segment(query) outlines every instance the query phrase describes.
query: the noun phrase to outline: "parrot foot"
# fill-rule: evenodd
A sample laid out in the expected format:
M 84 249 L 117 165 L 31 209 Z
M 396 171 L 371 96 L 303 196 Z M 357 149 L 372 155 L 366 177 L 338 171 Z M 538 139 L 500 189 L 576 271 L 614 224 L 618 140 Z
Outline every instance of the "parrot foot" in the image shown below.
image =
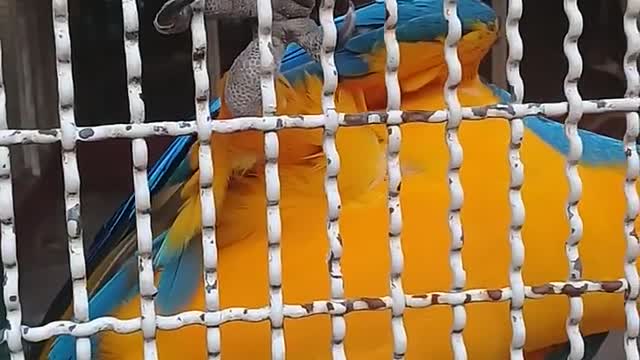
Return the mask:
M 282 22 L 282 27 L 285 33 L 285 42 L 295 42 L 311 55 L 315 61 L 320 62 L 320 55 L 322 51 L 323 31 L 322 27 L 317 25 L 312 19 L 306 17 L 287 20 Z M 337 28 L 336 50 L 342 48 L 352 37 L 355 32 L 355 25 L 356 21 L 355 8 L 354 3 L 350 0 L 348 10 L 345 15 L 343 25 Z
M 189 5 L 196 0 L 170 0 L 161 7 L 154 19 L 154 26 L 159 33 L 166 35 L 182 33 L 187 30 L 190 25 L 192 14 L 192 10 Z
M 254 39 L 249 44 L 236 58 L 229 69 L 224 89 L 224 98 L 227 106 L 233 117 L 254 116 L 260 116 L 262 113 L 262 105 L 261 86 L 260 81 L 261 77 L 260 60 L 259 39 Z M 286 45 L 280 38 L 274 36 L 270 50 L 274 58 L 274 77 L 277 77 L 277 73 Z
M 156 15 L 154 22 L 154 26 L 159 33 L 166 34 L 176 34 L 181 33 L 187 30 L 192 16 L 192 11 L 190 5 L 196 0 L 168 0 L 161 8 Z M 257 9 L 255 0 L 206 0 L 204 12 L 205 16 L 209 18 L 227 18 L 242 19 L 257 18 Z M 315 4 L 315 0 L 272 0 L 273 17 L 274 21 L 279 21 L 296 18 L 309 18 L 312 10 Z
M 225 102 L 233 117 L 254 116 L 261 116 L 262 102 L 260 79 L 260 62 L 259 39 L 254 39 L 235 59 L 229 70 L 224 89 L 224 96 Z M 288 44 L 295 41 L 319 63 L 322 49 L 322 42 L 323 30 L 311 18 L 305 18 L 298 18 L 281 21 L 274 21 L 272 29 L 272 45 L 270 49 L 274 58 L 274 77 L 277 78 L 279 74 L 280 63 Z M 338 29 L 337 47 L 343 46 L 353 35 L 355 28 L 355 12 L 353 3 L 349 0 L 349 9 L 345 17 L 344 25 Z

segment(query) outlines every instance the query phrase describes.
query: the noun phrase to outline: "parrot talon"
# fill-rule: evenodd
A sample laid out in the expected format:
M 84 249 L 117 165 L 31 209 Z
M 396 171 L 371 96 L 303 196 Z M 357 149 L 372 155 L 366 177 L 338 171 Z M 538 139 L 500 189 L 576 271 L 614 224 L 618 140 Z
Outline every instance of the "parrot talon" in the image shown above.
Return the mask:
M 348 9 L 344 16 L 344 23 L 342 27 L 338 28 L 338 36 L 336 46 L 339 49 L 343 47 L 352 37 L 355 32 L 356 26 L 355 4 L 350 0 L 349 1 Z
M 193 0 L 170 0 L 161 7 L 154 19 L 154 26 L 158 32 L 167 35 L 175 34 L 184 32 L 189 27 L 192 15 L 192 11 L 189 5 L 195 1 Z
M 258 40 L 254 39 L 236 58 L 230 68 L 224 90 L 225 101 L 233 117 L 252 116 L 259 116 L 261 107 L 260 68 L 259 70 L 260 58 Z M 322 52 L 323 28 L 319 26 L 309 17 L 302 17 L 273 22 L 272 33 L 272 46 L 271 51 L 274 58 L 274 78 L 279 76 L 280 63 L 288 44 L 294 42 L 304 49 L 315 61 L 320 62 L 320 56 Z M 336 43 L 336 48 L 340 48 L 350 40 L 355 31 L 355 7 L 352 1 L 349 1 L 349 8 L 345 16 L 344 25 L 339 28 Z

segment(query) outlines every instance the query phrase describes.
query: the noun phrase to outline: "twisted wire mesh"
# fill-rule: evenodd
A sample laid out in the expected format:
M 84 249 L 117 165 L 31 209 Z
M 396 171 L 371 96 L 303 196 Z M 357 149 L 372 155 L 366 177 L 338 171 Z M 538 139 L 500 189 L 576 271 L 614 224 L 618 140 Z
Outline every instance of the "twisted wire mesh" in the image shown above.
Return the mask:
M 336 41 L 335 26 L 332 21 L 334 0 L 323 0 L 320 16 L 324 34 L 321 62 L 324 74 L 323 115 L 276 116 L 276 98 L 274 84 L 275 61 L 269 49 L 271 42 L 271 8 L 268 0 L 258 0 L 259 40 L 261 60 L 262 117 L 237 118 L 222 122 L 212 122 L 208 110 L 209 93 L 206 63 L 207 52 L 202 0 L 194 2 L 191 27 L 197 121 L 173 123 L 144 123 L 144 104 L 140 98 L 141 68 L 137 32 L 137 10 L 134 0 L 123 0 L 128 85 L 132 123 L 91 127 L 76 127 L 73 118 L 73 99 L 67 5 L 65 0 L 53 0 L 61 124 L 59 129 L 37 130 L 8 130 L 3 107 L 0 111 L 0 217 L 3 268 L 5 273 L 4 298 L 11 326 L 4 334 L 14 359 L 23 358 L 20 340 L 41 341 L 57 335 L 71 335 L 77 338 L 77 358 L 88 359 L 91 355 L 88 337 L 100 331 L 111 330 L 121 334 L 142 330 L 145 340 L 145 358 L 157 358 L 154 336 L 157 329 L 170 330 L 194 324 L 207 326 L 207 349 L 210 360 L 221 355 L 219 326 L 230 321 L 271 321 L 272 358 L 283 359 L 285 355 L 284 319 L 326 314 L 332 317 L 332 354 L 334 358 L 345 358 L 344 340 L 346 331 L 345 314 L 358 311 L 391 310 L 394 358 L 403 358 L 407 343 L 402 317 L 405 308 L 425 308 L 441 305 L 453 307 L 452 347 L 455 359 L 466 359 L 466 351 L 462 334 L 466 321 L 465 303 L 511 301 L 512 328 L 511 357 L 521 359 L 525 336 L 522 308 L 525 299 L 537 299 L 550 295 L 570 296 L 571 310 L 566 329 L 571 343 L 571 358 L 582 358 L 584 345 L 579 330 L 583 294 L 597 292 L 624 293 L 627 324 L 625 347 L 629 359 L 637 359 L 638 314 L 635 305 L 638 294 L 638 275 L 635 266 L 638 249 L 633 222 L 638 212 L 638 198 L 635 187 L 639 167 L 635 144 L 638 134 L 639 85 L 636 62 L 640 45 L 637 23 L 639 9 L 638 0 L 629 0 L 625 21 L 628 46 L 625 62 L 628 90 L 625 99 L 582 100 L 576 89 L 582 66 L 577 46 L 582 20 L 575 0 L 565 0 L 565 10 L 570 20 L 570 28 L 565 41 L 565 50 L 571 66 L 564 85 L 568 102 L 522 105 L 524 85 L 519 74 L 519 63 L 522 58 L 522 43 L 518 31 L 518 21 L 522 14 L 522 0 L 510 1 L 507 29 L 509 52 L 507 76 L 513 91 L 513 102 L 509 104 L 462 108 L 455 92 L 462 77 L 456 48 L 462 34 L 454 0 L 444 0 L 443 9 L 449 27 L 445 43 L 445 59 L 450 73 L 444 90 L 447 109 L 430 111 L 401 111 L 398 79 L 399 53 L 395 32 L 398 17 L 396 0 L 384 0 L 387 13 L 385 24 L 387 111 L 352 114 L 337 113 L 333 99 L 337 83 L 333 53 Z M 132 138 L 139 249 L 145 266 L 140 273 L 141 311 L 143 316 L 127 320 L 105 317 L 89 320 L 81 229 L 79 225 L 79 177 L 74 149 L 77 141 L 98 141 L 108 138 Z M 13 222 L 8 146 L 19 144 L 61 142 L 63 147 L 67 209 L 67 226 L 74 294 L 74 321 L 57 321 L 37 327 L 21 326 L 16 250 Z M 189 311 L 169 316 L 156 316 L 153 306 L 153 270 L 151 266 L 149 195 L 146 173 L 147 160 L 145 136 L 176 135 L 198 134 L 206 311 Z M 267 202 L 267 230 L 269 245 L 269 307 L 220 309 L 218 297 L 212 153 L 209 141 L 212 132 L 229 133 L 250 129 L 265 131 L 265 171 Z M 340 267 L 342 248 L 339 226 L 340 197 L 337 187 L 339 160 L 334 137 L 340 126 L 359 126 L 367 124 L 386 124 L 390 130 L 387 154 L 389 185 L 390 296 L 345 299 Z M 328 229 L 331 299 L 304 304 L 283 304 L 282 292 L 277 129 L 292 128 L 324 128 L 323 148 L 327 158 L 326 190 L 328 206 Z M 451 158 L 448 171 L 451 200 L 449 212 L 451 239 L 450 265 L 453 275 L 452 291 L 408 295 L 403 292 L 401 281 L 403 263 L 400 239 L 402 224 L 399 198 L 401 125 L 413 122 L 437 123 L 446 121 L 446 140 Z M 465 276 L 462 260 L 462 227 L 460 217 L 463 195 L 458 172 L 462 162 L 462 149 L 456 135 L 462 119 L 479 120 L 488 117 L 503 117 L 511 122 L 511 139 L 508 153 L 511 172 L 509 195 L 512 216 L 509 237 L 512 253 L 509 288 L 464 290 Z M 581 114 L 628 111 L 625 141 L 628 163 L 625 191 L 628 209 L 624 222 L 628 245 L 625 266 L 625 278 L 600 281 L 582 281 L 577 248 L 582 225 L 576 209 L 582 187 L 576 168 L 582 147 L 576 131 Z M 571 189 L 569 203 L 572 228 L 577 229 L 566 242 L 571 274 L 567 281 L 551 282 L 535 286 L 523 285 L 521 270 L 525 254 L 520 232 L 524 219 L 524 206 L 520 192 L 524 172 L 518 155 L 523 133 L 522 117 L 532 115 L 557 116 L 567 114 L 566 131 L 570 146 L 567 174 Z M 0 77 L 0 106 L 4 104 L 4 93 Z
M 86 274 L 81 216 L 80 189 L 80 180 L 77 160 L 76 147 L 77 132 L 74 113 L 74 86 L 71 57 L 71 42 L 69 28 L 69 13 L 67 0 L 53 0 L 53 21 L 55 44 L 58 93 L 58 108 L 60 127 L 60 135 L 63 176 L 64 184 L 65 216 L 71 277 L 73 288 L 73 317 L 77 322 L 82 323 L 89 321 L 89 313 Z M 91 356 L 91 346 L 89 337 L 76 338 L 76 357 L 81 360 L 89 360 Z
M 54 336 L 65 335 L 78 336 L 88 336 L 104 330 L 110 330 L 120 334 L 129 334 L 140 330 L 140 317 L 129 319 L 120 319 L 112 317 L 100 317 L 85 323 L 78 323 L 71 321 L 54 321 L 42 326 L 34 327 L 22 326 L 23 338 L 30 342 L 42 341 Z M 169 316 L 157 315 L 158 330 L 174 330 L 190 325 L 219 326 L 233 321 L 258 322 L 270 320 L 271 310 L 269 306 L 258 308 L 230 307 L 211 313 L 200 311 L 187 311 Z M 391 296 L 353 298 L 339 301 L 318 300 L 303 304 L 284 304 L 283 309 L 284 318 L 297 319 L 317 315 L 347 314 L 356 312 L 389 310 L 392 306 Z M 421 309 L 437 306 L 453 306 L 471 303 L 504 302 L 512 299 L 512 290 L 508 287 L 492 289 L 472 289 L 459 292 L 435 292 L 405 295 L 406 308 Z M 534 286 L 525 286 L 525 298 L 535 300 L 555 295 L 572 296 L 576 294 L 599 293 L 623 293 L 629 289 L 629 285 L 625 278 L 605 281 L 584 281 L 568 282 L 560 281 L 546 283 Z
M 458 136 L 458 131 L 462 118 L 461 106 L 457 94 L 457 88 L 462 78 L 462 70 L 457 51 L 457 45 L 462 36 L 462 25 L 457 13 L 457 0 L 443 0 L 443 6 L 444 15 L 448 25 L 448 30 L 444 46 L 444 56 L 448 71 L 448 76 L 445 83 L 444 94 L 445 104 L 449 115 L 446 127 L 445 139 L 449 153 L 448 179 L 450 200 L 448 221 L 451 238 L 451 245 L 449 257 L 450 266 L 452 273 L 452 292 L 461 292 L 464 288 L 466 280 L 466 274 L 463 267 L 462 252 L 464 238 L 460 212 L 463 204 L 463 190 L 460 180 L 460 168 L 462 164 L 463 152 Z M 452 307 L 453 315 L 453 321 L 451 333 L 451 342 L 454 360 L 465 360 L 467 356 L 465 345 L 462 333 L 466 323 L 466 311 L 463 304 L 459 304 Z
M 385 85 L 387 94 L 387 126 L 388 130 L 387 153 L 388 197 L 389 219 L 390 275 L 390 293 L 392 301 L 391 314 L 391 321 L 393 340 L 393 359 L 404 359 L 407 348 L 407 337 L 404 322 L 404 313 L 406 306 L 405 295 L 402 283 L 402 274 L 404 266 L 404 258 L 401 241 L 402 223 L 402 217 L 400 199 L 400 193 L 402 178 L 400 164 L 401 130 L 399 125 L 402 121 L 400 110 L 401 102 L 401 95 L 398 77 L 398 70 L 400 62 L 400 51 L 398 42 L 396 38 L 396 31 L 398 19 L 398 6 L 396 0 L 385 0 L 386 17 L 384 27 L 384 39 L 386 51 Z
M 327 199 L 327 236 L 329 244 L 329 252 L 328 263 L 330 283 L 331 301 L 344 301 L 344 290 L 343 277 L 341 269 L 341 261 L 343 250 L 339 224 L 341 205 L 341 200 L 338 185 L 338 176 L 340 169 L 340 158 L 336 145 L 336 133 L 338 129 L 338 116 L 335 105 L 335 94 L 338 83 L 338 73 L 335 63 L 334 52 L 337 42 L 337 30 L 333 18 L 333 14 L 335 6 L 335 0 L 322 0 L 319 9 L 319 18 L 323 32 L 322 50 L 320 57 L 323 74 L 322 111 L 325 117 L 325 123 L 323 135 L 323 149 L 326 159 L 326 170 L 324 188 Z M 333 359 L 346 359 L 344 341 L 346 334 L 346 323 L 343 314 L 331 314 L 332 329 L 331 351 Z
M 509 281 L 513 293 L 510 305 L 510 316 L 512 327 L 511 351 L 510 358 L 524 360 L 524 349 L 526 334 L 523 311 L 525 292 L 522 270 L 524 263 L 525 249 L 522 237 L 522 229 L 525 217 L 525 209 L 522 197 L 521 190 L 524 180 L 524 166 L 519 156 L 524 134 L 524 124 L 522 118 L 513 118 L 510 123 L 510 140 L 508 154 L 510 170 L 509 201 L 511 213 L 511 222 L 509 228 L 509 241 L 511 248 L 511 259 Z M 520 63 L 523 57 L 523 45 L 519 30 L 519 23 L 523 10 L 522 0 L 509 0 L 506 24 L 506 35 L 508 46 L 508 54 L 506 75 L 512 94 L 512 102 L 518 104 L 523 103 L 524 93 L 524 83 L 520 73 Z
M 564 40 L 564 51 L 569 63 L 569 67 L 564 83 L 564 92 L 569 104 L 569 112 L 565 120 L 564 129 L 569 145 L 569 151 L 567 155 L 566 174 L 569 185 L 569 194 L 567 202 L 567 213 L 570 229 L 570 233 L 566 243 L 566 252 L 569 268 L 569 280 L 580 280 L 582 276 L 582 264 L 579 254 L 578 247 L 583 231 L 583 223 L 578 210 L 578 204 L 582 195 L 582 183 L 578 169 L 578 163 L 582 154 L 582 141 L 578 133 L 578 124 L 583 114 L 582 99 L 579 93 L 578 85 L 582 72 L 583 63 L 578 47 L 578 41 L 583 29 L 583 20 L 576 0 L 564 0 L 564 9 L 569 22 L 569 28 Z M 569 313 L 566 323 L 566 330 L 570 345 L 570 353 L 568 359 L 573 360 L 582 359 L 584 355 L 584 342 L 580 332 L 579 325 L 583 315 L 583 301 L 580 295 L 576 296 L 569 296 L 569 302 L 570 306 Z
M 203 272 L 206 315 L 219 310 L 219 294 L 217 276 L 218 261 L 216 231 L 216 207 L 213 189 L 214 183 L 214 173 L 212 152 L 210 143 L 211 131 L 211 119 L 209 109 L 209 76 L 207 68 L 207 36 L 204 15 L 205 0 L 198 0 L 192 4 L 192 20 L 191 24 L 192 46 L 192 62 L 195 90 L 196 124 L 199 149 L 198 159 L 202 231 L 201 238 L 203 249 Z M 207 353 L 210 360 L 221 358 L 221 345 L 220 330 L 218 325 L 207 325 Z
M 627 204 L 626 214 L 624 220 L 624 232 L 627 243 L 624 269 L 625 277 L 630 287 L 625 296 L 626 327 L 624 337 L 624 348 L 627 359 L 640 360 L 637 340 L 640 330 L 640 319 L 637 307 L 637 301 L 640 290 L 640 278 L 636 267 L 637 259 L 640 249 L 635 227 L 635 221 L 638 215 L 640 204 L 636 187 L 637 179 L 640 174 L 640 162 L 636 145 L 640 128 L 640 120 L 637 112 L 628 112 L 626 116 L 627 128 L 624 137 L 624 147 L 627 158 L 627 169 L 624 187 L 624 192 Z M 623 20 L 623 25 L 627 42 L 627 48 L 623 62 L 624 71 L 627 81 L 627 89 L 625 97 L 630 98 L 638 98 L 640 94 L 640 75 L 638 71 L 638 57 L 640 53 L 640 33 L 638 29 L 638 21 L 640 13 L 640 0 L 628 0 Z
M 87 142 L 101 141 L 106 139 L 163 136 L 177 136 L 197 134 L 196 121 L 180 121 L 178 122 L 150 122 L 142 124 L 118 124 L 82 127 L 77 127 L 76 141 Z M 267 132 L 290 128 L 309 129 L 323 128 L 325 124 L 325 115 L 299 115 L 291 114 L 264 118 L 251 116 L 234 118 L 223 121 L 211 121 L 211 132 L 225 134 L 249 130 Z M 496 104 L 483 106 L 461 107 L 462 120 L 476 121 L 492 118 L 503 118 L 508 121 L 529 116 L 558 117 L 568 115 L 568 102 L 548 103 Z M 0 130 L 0 146 L 28 144 L 51 144 L 61 141 L 61 128 L 51 129 L 14 129 Z M 600 114 L 616 112 L 632 112 L 640 110 L 640 98 L 607 98 L 609 99 L 582 100 L 583 114 Z M 338 127 L 350 127 L 374 124 L 386 124 L 388 116 L 387 111 L 370 111 L 357 113 L 338 113 Z M 424 110 L 400 111 L 401 124 L 416 123 L 442 123 L 447 121 L 447 111 L 440 109 L 428 109 Z
M 154 281 L 153 258 L 153 238 L 151 224 L 151 203 L 147 173 L 148 161 L 148 149 L 145 139 L 135 137 L 132 141 L 133 183 L 134 187 L 137 248 L 141 318 L 141 326 L 143 338 L 143 351 L 145 359 L 158 359 L 156 340 L 156 315 L 154 298 L 157 292 Z M 124 35 L 124 45 L 126 65 L 128 98 L 131 124 L 139 124 L 145 121 L 145 106 L 142 96 L 142 65 L 139 44 L 139 25 L 137 5 L 136 0 L 122 0 Z
M 285 355 L 284 322 L 284 309 L 282 289 L 281 233 L 280 202 L 280 182 L 278 168 L 279 145 L 278 134 L 274 131 L 268 131 L 264 133 L 265 174 L 268 253 L 269 303 L 270 312 L 269 317 L 271 329 L 271 359 L 284 359 Z M 276 69 L 276 63 L 272 51 L 272 12 L 270 0 L 257 0 L 258 28 L 260 60 L 260 75 L 262 106 L 262 115 L 266 117 L 272 117 L 276 114 L 277 108 L 276 95 L 274 81 L 274 73 Z

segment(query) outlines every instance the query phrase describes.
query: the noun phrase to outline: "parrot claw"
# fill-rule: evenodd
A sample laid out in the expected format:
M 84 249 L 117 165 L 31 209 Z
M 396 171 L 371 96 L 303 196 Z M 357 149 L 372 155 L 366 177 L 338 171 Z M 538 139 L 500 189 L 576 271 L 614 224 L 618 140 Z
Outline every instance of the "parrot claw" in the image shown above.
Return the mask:
M 339 49 L 343 47 L 350 40 L 354 34 L 356 26 L 355 4 L 350 0 L 349 1 L 348 9 L 344 16 L 344 21 L 343 26 L 338 29 L 338 36 L 336 46 Z
M 154 26 L 158 32 L 167 35 L 182 33 L 187 30 L 190 24 L 192 13 L 191 7 L 189 5 L 195 1 L 193 0 L 170 0 L 161 7 L 154 19 Z
M 236 58 L 228 72 L 228 76 L 224 89 L 225 102 L 233 117 L 250 116 L 259 116 L 261 112 L 261 104 L 262 100 L 260 82 L 260 62 L 258 40 L 254 39 Z M 320 62 L 320 55 L 322 51 L 323 30 L 310 17 L 300 17 L 273 22 L 272 33 L 273 38 L 271 50 L 274 58 L 274 77 L 278 78 L 279 74 L 280 63 L 288 44 L 294 42 L 301 46 L 315 61 Z M 355 31 L 355 5 L 349 0 L 349 6 L 343 25 L 337 30 L 336 48 L 341 48 L 350 40 Z

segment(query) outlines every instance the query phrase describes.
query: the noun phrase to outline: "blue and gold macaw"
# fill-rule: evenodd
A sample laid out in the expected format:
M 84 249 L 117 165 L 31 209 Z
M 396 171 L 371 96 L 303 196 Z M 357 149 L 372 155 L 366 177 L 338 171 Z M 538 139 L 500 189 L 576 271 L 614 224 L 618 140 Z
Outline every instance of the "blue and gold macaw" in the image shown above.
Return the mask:
M 260 132 L 212 135 L 215 177 L 213 187 L 217 211 L 218 273 L 220 308 L 268 306 L 268 291 L 263 139 Z M 342 269 L 346 298 L 383 296 L 389 293 L 389 259 L 386 167 L 386 130 L 383 125 L 340 128 L 336 139 L 342 168 L 338 179 L 342 203 L 340 223 L 343 246 Z M 204 307 L 197 143 L 190 136 L 177 138 L 149 173 L 153 195 L 154 263 L 158 293 L 155 299 L 157 314 L 166 315 Z M 322 130 L 283 129 L 279 131 L 282 239 L 283 295 L 286 304 L 302 304 L 329 297 L 329 280 L 327 271 L 326 200 L 323 188 L 326 162 L 322 152 Z M 401 152 L 404 271 L 403 284 L 406 294 L 419 294 L 450 289 L 447 168 L 449 157 L 444 138 L 445 124 L 403 124 Z M 507 285 L 510 260 L 508 187 L 510 179 L 507 151 L 510 137 L 508 121 L 494 118 L 462 123 L 459 136 L 465 153 L 460 177 L 466 195 L 462 215 L 465 232 L 464 262 L 467 288 L 500 288 Z M 523 233 L 526 254 L 523 274 L 526 285 L 566 279 L 568 270 L 564 244 L 570 233 L 565 214 L 568 188 L 564 170 L 568 144 L 561 124 L 539 117 L 527 117 L 521 153 L 526 178 L 522 194 L 527 213 Z M 621 141 L 580 130 L 584 151 L 579 167 L 584 186 L 579 210 L 585 225 L 580 250 L 585 279 L 617 279 L 623 276 L 625 203 L 622 190 L 626 159 Z M 443 109 L 443 88 L 447 75 L 442 46 L 447 29 L 440 0 L 398 0 L 399 18 L 397 32 L 401 55 L 399 74 L 403 110 Z M 101 231 L 88 254 L 91 319 L 105 315 L 129 319 L 140 315 L 135 253 L 134 204 L 131 196 Z M 383 0 L 379 0 L 357 9 L 355 33 L 335 55 L 340 80 L 336 95 L 337 110 L 350 113 L 385 109 L 386 101 L 384 82 L 385 50 L 383 36 L 385 13 Z M 497 37 L 496 15 L 490 7 L 477 0 L 460 0 L 457 8 L 464 28 L 458 51 L 464 74 L 457 93 L 463 106 L 477 106 L 508 102 L 508 93 L 480 80 L 477 68 Z M 321 113 L 322 73 L 319 63 L 296 45 L 288 46 L 276 82 L 279 114 Z M 469 358 L 504 359 L 509 357 L 511 326 L 508 303 L 475 304 L 467 304 L 467 323 L 463 333 Z M 404 319 L 408 338 L 408 359 L 450 359 L 451 310 L 445 306 L 406 311 Z M 524 312 L 527 332 L 526 359 L 548 356 L 550 346 L 564 343 L 568 301 L 563 296 L 526 301 Z M 346 354 L 351 359 L 385 359 L 393 354 L 389 311 L 347 313 Z M 330 359 L 331 327 L 328 315 L 285 320 L 286 351 L 289 359 Z M 269 324 L 232 322 L 221 325 L 222 357 L 234 359 L 266 359 L 270 357 Z M 583 335 L 601 334 L 625 326 L 621 294 L 590 294 L 584 297 Z M 192 325 L 175 331 L 156 332 L 161 359 L 206 359 L 205 328 Z M 92 339 L 96 359 L 142 359 L 142 334 L 121 335 L 105 331 Z M 61 336 L 44 346 L 43 359 L 75 359 L 74 338 Z M 68 288 L 58 299 L 47 319 L 70 317 Z M 211 105 L 221 122 L 232 115 L 224 99 Z

